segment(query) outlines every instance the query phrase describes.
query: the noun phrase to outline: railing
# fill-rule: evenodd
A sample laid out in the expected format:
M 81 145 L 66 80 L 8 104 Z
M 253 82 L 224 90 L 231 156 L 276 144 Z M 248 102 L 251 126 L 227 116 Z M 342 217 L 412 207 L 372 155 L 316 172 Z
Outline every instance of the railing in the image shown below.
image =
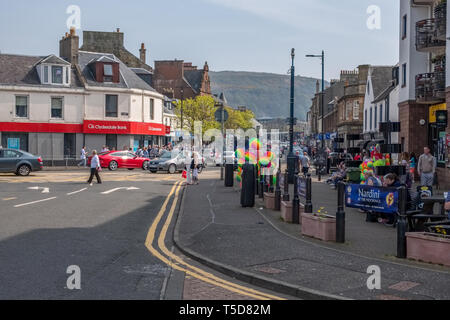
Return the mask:
M 429 52 L 433 51 L 437 49 L 445 48 L 447 41 L 438 39 L 437 34 L 438 34 L 436 26 L 436 19 L 427 19 L 416 22 L 416 50 L 423 52 Z
M 416 85 L 416 102 L 419 103 L 431 104 L 445 101 L 445 72 L 439 71 L 441 72 L 418 74 L 415 79 Z
M 447 4 L 448 3 L 444 2 L 436 6 L 434 11 L 435 15 L 436 29 L 436 35 L 437 39 L 444 41 L 446 40 L 446 36 L 447 10 Z

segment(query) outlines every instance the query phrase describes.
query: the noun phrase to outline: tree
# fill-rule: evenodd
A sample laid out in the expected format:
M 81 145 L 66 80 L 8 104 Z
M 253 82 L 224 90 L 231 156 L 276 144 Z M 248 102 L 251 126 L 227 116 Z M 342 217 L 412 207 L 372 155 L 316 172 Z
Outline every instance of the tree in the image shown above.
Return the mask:
M 219 123 L 215 121 L 214 113 L 216 109 L 214 106 L 214 99 L 210 96 L 198 96 L 193 99 L 191 98 L 183 101 L 183 124 L 182 129 L 185 129 L 192 133 L 194 130 L 194 121 L 202 121 L 202 129 L 205 133 L 207 130 L 216 128 L 216 129 L 220 128 Z M 181 123 L 181 101 L 178 101 L 174 111 L 178 119 L 178 122 Z
M 246 130 L 252 128 L 253 126 L 252 122 L 251 121 L 254 117 L 254 113 L 250 110 L 241 111 L 226 107 L 229 116 L 227 121 L 225 123 L 225 129 L 242 129 Z

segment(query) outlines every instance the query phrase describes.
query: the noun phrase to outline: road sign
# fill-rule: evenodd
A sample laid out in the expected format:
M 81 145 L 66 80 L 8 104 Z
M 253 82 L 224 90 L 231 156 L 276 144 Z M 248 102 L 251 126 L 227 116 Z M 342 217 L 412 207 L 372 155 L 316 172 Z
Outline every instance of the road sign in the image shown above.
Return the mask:
M 224 121 L 225 122 L 227 121 L 229 116 L 227 111 L 222 107 L 220 107 L 216 110 L 215 115 L 215 120 L 219 122 L 222 122 L 222 109 L 223 109 Z

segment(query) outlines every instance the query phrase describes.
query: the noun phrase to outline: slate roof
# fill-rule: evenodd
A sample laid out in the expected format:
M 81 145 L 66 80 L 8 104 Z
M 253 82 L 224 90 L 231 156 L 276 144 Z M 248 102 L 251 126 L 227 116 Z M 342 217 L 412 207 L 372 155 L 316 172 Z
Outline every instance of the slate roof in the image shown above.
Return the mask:
M 203 70 L 188 70 L 184 71 L 184 77 L 186 81 L 196 92 L 200 92 L 203 76 Z
M 156 92 L 156 90 L 154 89 L 143 80 L 132 70 L 128 67 L 113 54 L 103 53 L 97 53 L 91 52 L 79 51 L 79 59 L 78 59 L 80 70 L 88 85 L 94 87 L 128 88 L 138 89 L 151 91 Z M 96 81 L 94 76 L 92 72 L 89 67 L 89 64 L 98 60 L 105 60 L 105 59 L 114 61 L 119 63 L 120 77 L 119 83 L 100 83 Z
M 42 85 L 35 66 L 44 60 L 49 63 L 58 62 L 55 64 L 63 64 L 62 61 L 54 56 L 31 56 L 8 54 L 0 54 L 0 84 L 7 85 L 15 85 L 38 86 L 55 88 L 55 85 L 47 84 L 43 84 Z M 70 88 L 81 88 L 82 86 L 74 70 L 71 70 L 71 83 Z
M 385 100 L 394 89 L 395 88 L 394 85 L 391 84 L 383 90 L 379 95 L 375 97 L 374 101 L 372 101 L 372 103 L 376 103 L 380 101 Z
M 390 82 L 392 79 L 392 71 L 393 67 L 391 66 L 375 66 L 371 67 L 371 75 L 372 87 L 371 89 L 373 92 L 374 97 L 378 97 L 390 84 Z

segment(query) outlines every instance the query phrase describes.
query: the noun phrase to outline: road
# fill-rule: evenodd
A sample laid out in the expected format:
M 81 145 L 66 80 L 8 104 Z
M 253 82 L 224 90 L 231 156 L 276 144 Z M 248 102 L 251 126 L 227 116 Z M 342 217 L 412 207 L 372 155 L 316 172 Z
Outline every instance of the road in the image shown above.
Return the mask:
M 34 172 L 31 177 L 17 177 L 13 175 L 0 175 L 0 299 L 208 299 L 281 299 L 288 298 L 238 282 L 192 261 L 175 250 L 171 238 L 184 185 L 179 175 L 153 174 L 139 170 L 132 171 L 102 172 L 103 183 L 90 186 L 86 183 L 87 171 Z

